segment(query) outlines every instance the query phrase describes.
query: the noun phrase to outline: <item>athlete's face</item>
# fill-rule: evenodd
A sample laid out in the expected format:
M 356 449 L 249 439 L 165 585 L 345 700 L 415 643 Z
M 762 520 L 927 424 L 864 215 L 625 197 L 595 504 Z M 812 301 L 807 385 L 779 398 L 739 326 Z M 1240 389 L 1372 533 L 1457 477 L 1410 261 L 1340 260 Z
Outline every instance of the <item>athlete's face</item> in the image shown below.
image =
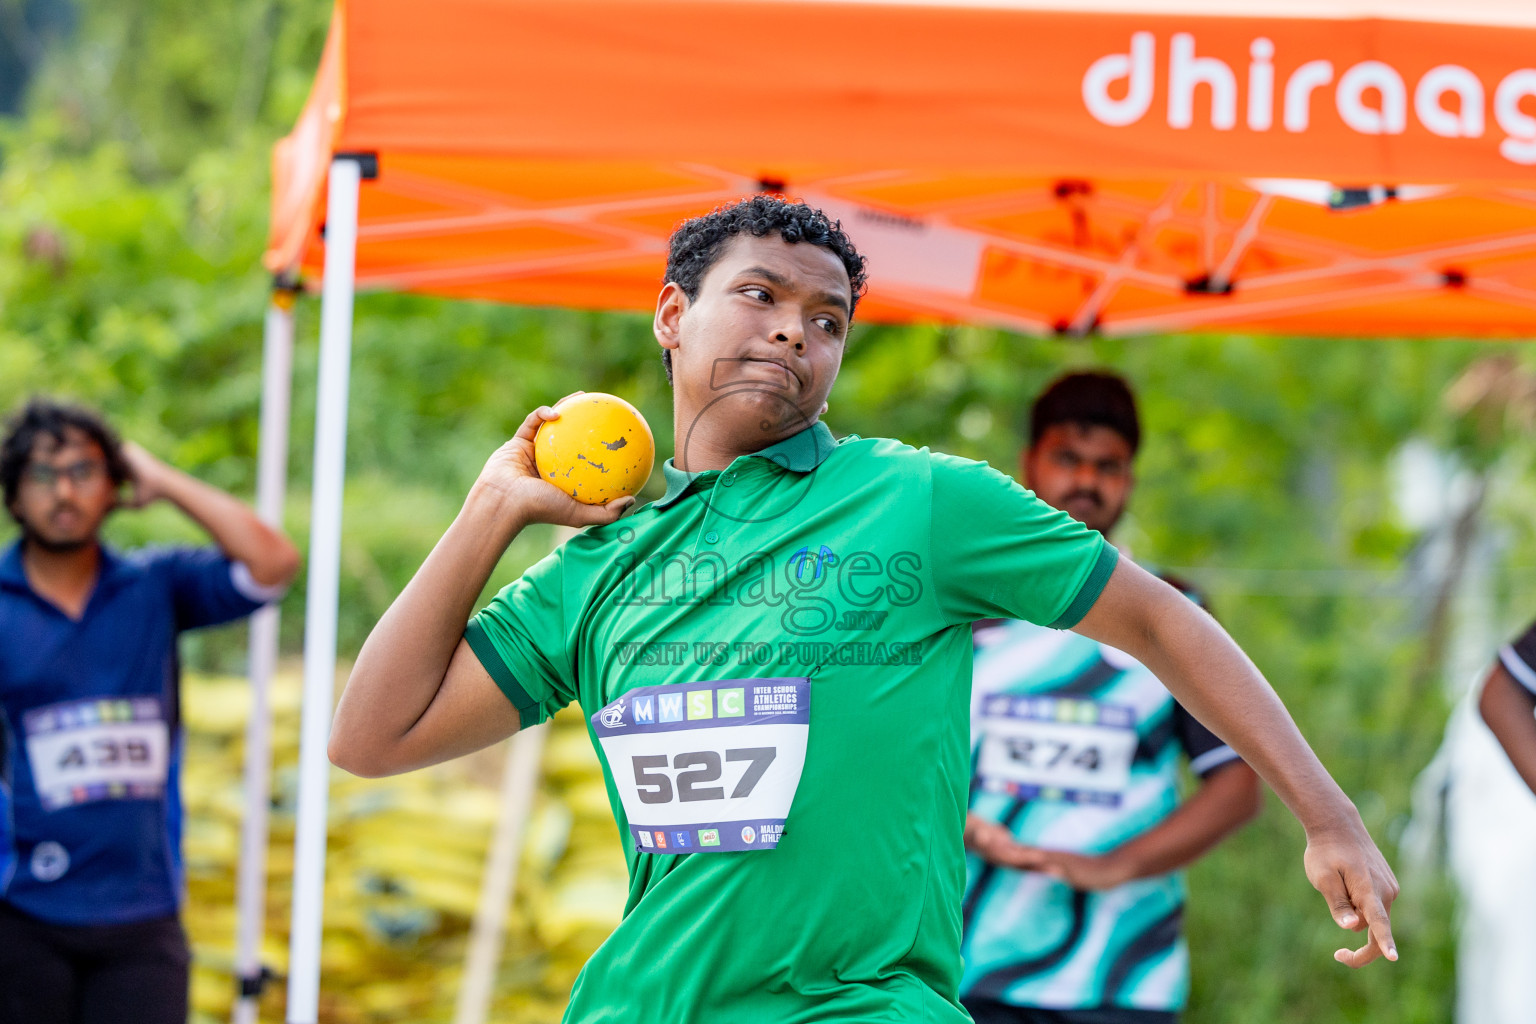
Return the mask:
M 1117 431 L 1105 426 L 1060 423 L 1050 426 L 1025 454 L 1023 465 L 1026 485 L 1048 504 L 1067 513 L 1084 524 L 1107 535 L 1121 517 L 1134 483 L 1132 468 L 1133 452 L 1130 443 Z
M 672 282 L 661 292 L 654 327 L 659 344 L 671 351 L 677 412 L 695 422 L 678 422 L 679 444 L 698 428 L 706 431 L 721 446 L 748 453 L 795 433 L 814 422 L 823 411 L 841 361 L 850 320 L 851 287 L 842 261 L 827 249 L 809 243 L 787 243 L 775 232 L 766 237 L 739 236 L 731 241 L 700 283 L 697 297 L 691 300 Z
M 66 429 L 62 442 L 44 433 L 35 443 L 11 508 L 27 540 L 49 551 L 74 551 L 95 543 L 100 526 L 116 504 L 116 490 L 108 472 L 105 454 L 97 443 L 78 430 Z

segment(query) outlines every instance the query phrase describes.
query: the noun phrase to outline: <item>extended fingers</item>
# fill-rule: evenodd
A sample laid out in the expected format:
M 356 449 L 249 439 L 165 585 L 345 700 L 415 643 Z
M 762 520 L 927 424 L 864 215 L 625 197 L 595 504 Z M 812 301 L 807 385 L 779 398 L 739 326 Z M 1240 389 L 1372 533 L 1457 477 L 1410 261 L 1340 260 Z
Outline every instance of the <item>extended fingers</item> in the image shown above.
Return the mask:
M 1360 930 L 1364 925 L 1350 895 L 1344 879 L 1337 871 L 1330 870 L 1313 882 L 1328 904 L 1331 916 L 1340 927 L 1354 931 Z
M 1396 961 L 1398 956 L 1391 930 L 1390 916 L 1386 905 L 1373 888 L 1363 900 L 1363 911 L 1368 925 L 1370 938 L 1381 955 L 1392 961 Z
M 1335 952 L 1335 960 L 1352 968 L 1359 968 L 1383 956 L 1392 961 L 1397 961 L 1398 955 L 1392 933 L 1388 907 L 1397 894 L 1397 884 L 1388 871 L 1388 878 L 1378 880 L 1373 878 L 1359 884 L 1357 892 L 1351 895 L 1342 879 L 1337 880 L 1347 906 L 1341 908 L 1331 895 L 1329 899 L 1335 919 L 1341 926 L 1356 931 L 1367 930 L 1368 939 L 1365 945 L 1356 950 L 1340 949 Z
M 1368 942 L 1358 950 L 1340 949 L 1334 953 L 1335 960 L 1352 968 L 1358 969 L 1383 956 L 1393 962 L 1399 958 L 1392 936 L 1388 916 L 1383 904 L 1373 896 L 1367 901 L 1366 917 L 1369 923 Z
M 603 505 L 590 505 L 572 501 L 577 510 L 572 524 L 577 526 L 604 525 L 614 522 L 633 506 L 637 499 L 632 496 L 620 496 Z
M 612 500 L 601 507 L 605 514 L 610 517 L 607 521 L 613 521 L 620 517 L 635 505 L 638 499 L 634 496 L 625 495 Z
M 1009 859 L 1011 866 L 1024 870 L 1046 871 L 1054 867 L 1049 852 L 1036 847 L 1010 842 Z
M 1000 827 L 994 826 L 978 838 L 977 848 L 984 858 L 993 863 L 1005 866 L 1016 866 L 1016 853 L 1021 847 L 1014 841 L 1011 832 Z
M 539 406 L 527 416 L 517 431 L 515 437 L 528 441 L 532 441 L 540 425 L 546 421 L 557 419 L 560 415 L 551 406 Z
M 1388 866 L 1384 865 L 1385 877 L 1381 885 L 1383 904 L 1389 913 L 1392 904 L 1400 893 L 1400 887 L 1395 875 Z
M 537 408 L 526 418 L 515 436 L 531 440 L 542 422 L 559 418 L 559 413 L 551 406 L 545 405 Z M 564 396 L 553 404 L 557 405 L 571 398 L 584 394 L 586 392 L 578 390 Z
M 990 823 L 977 829 L 973 839 L 973 850 L 989 862 L 1005 866 L 1013 866 L 1015 850 L 1023 848 L 1013 841 L 1011 832 L 995 824 Z
M 1336 961 L 1355 969 L 1362 967 L 1380 957 L 1382 953 L 1374 941 L 1370 941 L 1358 950 L 1351 950 L 1344 948 L 1337 950 L 1333 956 Z

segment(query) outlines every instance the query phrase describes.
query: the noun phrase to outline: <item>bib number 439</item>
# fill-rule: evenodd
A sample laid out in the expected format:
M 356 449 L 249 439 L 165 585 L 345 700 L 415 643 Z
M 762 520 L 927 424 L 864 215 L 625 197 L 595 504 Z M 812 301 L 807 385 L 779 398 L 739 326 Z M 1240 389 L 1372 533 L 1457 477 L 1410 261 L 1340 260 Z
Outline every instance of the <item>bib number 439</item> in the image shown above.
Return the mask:
M 677 772 L 675 778 L 668 774 L 668 755 L 633 755 L 632 761 L 638 799 L 645 804 L 666 804 L 675 800 L 686 803 L 727 799 L 725 787 L 707 785 L 722 780 L 725 770 L 721 753 L 711 750 L 682 752 L 672 756 L 670 768 Z M 751 747 L 724 750 L 724 763 L 745 763 L 745 769 L 736 777 L 730 796 L 732 800 L 748 798 L 777 756 L 775 747 Z
M 69 702 L 32 710 L 25 715 L 26 749 L 35 789 L 46 811 L 106 799 L 158 798 L 168 776 L 170 737 L 168 725 L 160 716 L 160 705 L 155 699 L 122 699 Z
M 142 738 L 129 737 L 125 738 L 101 737 L 88 742 L 70 745 L 58 759 L 57 768 L 61 770 L 91 767 L 106 767 L 118 764 L 150 764 L 153 754 L 149 741 Z

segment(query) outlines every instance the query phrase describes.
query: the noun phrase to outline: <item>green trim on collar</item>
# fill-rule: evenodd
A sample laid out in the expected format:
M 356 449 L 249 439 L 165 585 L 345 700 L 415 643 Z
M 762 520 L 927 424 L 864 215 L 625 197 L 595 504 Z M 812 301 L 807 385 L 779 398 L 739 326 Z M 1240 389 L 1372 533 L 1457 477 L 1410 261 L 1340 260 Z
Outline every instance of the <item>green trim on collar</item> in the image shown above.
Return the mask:
M 837 443 L 830 429 L 820 420 L 809 427 L 746 457 L 767 459 L 784 469 L 803 474 L 813 471 L 830 455 Z M 712 477 L 720 471 L 715 470 L 692 473 L 678 469 L 671 458 L 664 462 L 662 469 L 668 486 L 665 495 L 654 503 L 655 508 L 662 509 L 682 498 L 694 481 Z
M 663 463 L 662 470 L 667 483 L 667 490 L 663 497 L 652 503 L 656 509 L 664 509 L 681 498 L 687 491 L 691 483 L 709 474 L 706 473 L 690 473 L 676 468 L 673 459 L 669 458 Z
M 829 428 L 820 420 L 809 427 L 749 456 L 768 459 L 783 468 L 802 474 L 812 472 L 828 457 L 836 446 L 836 442 Z

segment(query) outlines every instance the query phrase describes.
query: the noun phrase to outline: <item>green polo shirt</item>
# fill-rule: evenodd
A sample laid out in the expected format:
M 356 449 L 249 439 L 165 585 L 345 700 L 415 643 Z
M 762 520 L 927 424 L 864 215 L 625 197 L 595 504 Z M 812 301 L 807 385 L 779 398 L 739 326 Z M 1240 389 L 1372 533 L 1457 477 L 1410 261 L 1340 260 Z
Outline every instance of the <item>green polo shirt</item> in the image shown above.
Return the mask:
M 465 638 L 529 727 L 575 700 L 585 710 L 627 852 L 631 883 L 623 922 L 584 967 L 565 1018 L 574 1022 L 965 1022 L 957 1000 L 965 862 L 961 841 L 969 777 L 970 623 L 980 618 L 1017 618 L 1062 629 L 1076 624 L 1096 600 L 1116 564 L 1113 546 L 989 466 L 884 439 L 842 438 L 818 424 L 718 471 L 687 474 L 666 462 L 667 494 L 627 518 L 580 533 L 508 586 L 468 624 Z M 751 788 L 757 746 L 709 755 L 703 736 L 764 735 L 799 735 L 803 753 L 784 752 L 771 771 L 797 766 L 798 783 L 765 774 L 789 801 L 783 825 L 735 831 L 696 828 L 661 846 L 672 833 L 631 830 L 622 795 L 646 801 L 644 813 L 729 821 L 728 804 Z M 688 694 L 721 683 L 696 711 L 714 719 L 648 726 L 663 756 L 619 758 L 610 739 L 652 720 L 653 705 L 636 694 Z M 674 731 L 713 725 L 754 727 L 758 732 Z

